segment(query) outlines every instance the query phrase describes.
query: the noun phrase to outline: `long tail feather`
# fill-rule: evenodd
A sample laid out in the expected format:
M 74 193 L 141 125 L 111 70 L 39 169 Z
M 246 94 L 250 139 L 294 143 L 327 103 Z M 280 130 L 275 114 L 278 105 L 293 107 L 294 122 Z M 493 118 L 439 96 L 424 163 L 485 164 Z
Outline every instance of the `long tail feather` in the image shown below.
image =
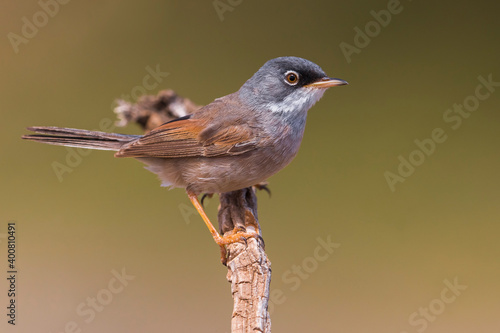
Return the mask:
M 28 127 L 27 129 L 39 134 L 25 135 L 21 138 L 53 145 L 58 145 L 81 148 L 118 151 L 123 145 L 142 137 L 139 135 L 129 135 L 101 132 L 68 128 L 50 127 Z

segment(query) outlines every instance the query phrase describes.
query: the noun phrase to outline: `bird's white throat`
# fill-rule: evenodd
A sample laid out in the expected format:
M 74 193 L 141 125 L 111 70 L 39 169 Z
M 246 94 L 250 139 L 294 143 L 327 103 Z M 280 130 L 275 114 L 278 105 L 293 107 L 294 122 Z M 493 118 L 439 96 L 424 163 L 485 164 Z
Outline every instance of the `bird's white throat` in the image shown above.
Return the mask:
M 268 109 L 272 112 L 280 112 L 284 113 L 293 112 L 298 112 L 310 109 L 317 101 L 321 99 L 326 89 L 322 89 L 309 87 L 303 87 L 296 90 L 292 93 L 285 97 L 286 98 L 279 102 L 270 102 L 266 105 Z

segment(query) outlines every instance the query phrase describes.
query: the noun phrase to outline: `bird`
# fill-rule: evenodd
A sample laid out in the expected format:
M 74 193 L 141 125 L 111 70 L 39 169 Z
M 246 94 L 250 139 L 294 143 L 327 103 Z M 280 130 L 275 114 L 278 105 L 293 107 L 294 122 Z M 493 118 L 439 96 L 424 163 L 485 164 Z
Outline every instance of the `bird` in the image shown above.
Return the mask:
M 49 144 L 81 148 L 115 151 L 114 157 L 132 157 L 144 163 L 147 169 L 158 176 L 163 186 L 173 188 L 184 188 L 189 198 L 208 228 L 215 242 L 221 247 L 255 236 L 255 232 L 240 230 L 222 235 L 215 229 L 199 201 L 199 195 L 229 192 L 249 187 L 263 182 L 289 164 L 297 154 L 304 134 L 308 110 L 321 99 L 327 88 L 349 84 L 344 80 L 327 76 L 320 66 L 311 61 L 298 57 L 286 56 L 269 60 L 235 92 L 217 99 L 193 113 L 165 123 L 144 135 L 131 135 L 47 126 L 35 126 L 26 128 L 36 134 L 23 135 L 23 139 Z

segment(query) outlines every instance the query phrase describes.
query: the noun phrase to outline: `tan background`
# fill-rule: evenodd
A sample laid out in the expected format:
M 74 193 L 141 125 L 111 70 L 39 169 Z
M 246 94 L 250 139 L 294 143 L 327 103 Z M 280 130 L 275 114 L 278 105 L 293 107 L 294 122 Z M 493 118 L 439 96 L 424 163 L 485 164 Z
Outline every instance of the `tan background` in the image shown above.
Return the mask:
M 148 66 L 170 73 L 150 94 L 169 87 L 201 104 L 234 91 L 268 59 L 285 55 L 303 56 L 319 64 L 330 75 L 350 81 L 350 86 L 331 89 L 310 113 L 304 142 L 297 160 L 271 180 L 272 198 L 259 193 L 260 215 L 269 256 L 273 264 L 272 289 L 281 292 L 271 318 L 275 332 L 498 332 L 500 305 L 499 136 L 500 87 L 454 130 L 442 118 L 446 110 L 474 94 L 480 75 L 500 82 L 498 6 L 492 1 L 402 1 L 402 9 L 348 64 L 339 46 L 342 42 L 354 45 L 355 27 L 362 28 L 374 18 L 369 13 L 387 8 L 388 1 L 243 1 L 219 18 L 212 1 L 72 1 L 60 7 L 59 12 L 15 53 L 6 34 L 21 34 L 24 15 L 30 20 L 41 8 L 35 0 L 0 4 L 1 57 L 0 108 L 2 117 L 0 219 L 3 238 L 8 220 L 17 220 L 19 273 L 18 324 L 11 332 L 64 332 L 66 323 L 74 321 L 83 332 L 228 332 L 232 304 L 224 267 L 219 264 L 218 251 L 200 218 L 190 214 L 189 202 L 182 190 L 166 191 L 137 161 L 113 158 L 110 152 L 92 152 L 59 181 L 51 166 L 54 161 L 66 164 L 66 148 L 46 146 L 19 140 L 28 125 L 48 125 L 96 129 L 103 118 L 113 119 L 112 100 L 141 87 Z M 448 138 L 392 193 L 384 177 L 385 171 L 397 172 L 399 154 L 406 158 L 417 148 L 413 140 L 429 138 L 434 128 L 443 128 Z M 113 271 L 124 269 L 135 278 L 88 323 L 75 311 L 88 297 L 105 296 Z M 328 238 L 341 245 L 323 262 L 314 258 L 318 238 Z M 441 293 L 455 278 L 468 288 L 442 309 Z M 438 316 L 412 325 L 409 316 L 431 305 Z M 6 328 L 7 283 L 0 279 L 1 326 Z M 0 238 L 1 277 L 6 269 L 6 239 Z M 293 270 L 304 263 L 310 273 L 298 275 Z M 214 219 L 217 200 L 211 200 L 208 209 Z M 136 127 L 116 131 L 139 134 Z

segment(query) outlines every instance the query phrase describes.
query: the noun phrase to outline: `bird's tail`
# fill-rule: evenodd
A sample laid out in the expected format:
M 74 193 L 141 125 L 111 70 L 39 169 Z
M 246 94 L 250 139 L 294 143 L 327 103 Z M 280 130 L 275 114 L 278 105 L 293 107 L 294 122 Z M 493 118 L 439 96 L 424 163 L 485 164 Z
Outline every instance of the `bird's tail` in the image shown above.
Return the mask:
M 122 146 L 141 137 L 140 135 L 128 135 L 85 130 L 68 128 L 50 127 L 28 127 L 27 129 L 38 134 L 25 135 L 21 137 L 24 139 L 31 140 L 48 144 L 91 149 L 116 151 L 120 150 Z

